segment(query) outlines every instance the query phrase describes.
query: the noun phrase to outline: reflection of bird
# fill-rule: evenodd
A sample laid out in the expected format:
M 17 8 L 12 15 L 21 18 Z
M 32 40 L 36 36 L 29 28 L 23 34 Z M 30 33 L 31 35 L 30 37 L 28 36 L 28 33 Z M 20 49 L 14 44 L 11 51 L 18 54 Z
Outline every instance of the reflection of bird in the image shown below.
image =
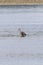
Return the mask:
M 21 30 L 19 27 L 18 31 L 19 29 L 20 35 L 21 37 L 25 37 L 26 35 L 26 33 L 22 31 Z

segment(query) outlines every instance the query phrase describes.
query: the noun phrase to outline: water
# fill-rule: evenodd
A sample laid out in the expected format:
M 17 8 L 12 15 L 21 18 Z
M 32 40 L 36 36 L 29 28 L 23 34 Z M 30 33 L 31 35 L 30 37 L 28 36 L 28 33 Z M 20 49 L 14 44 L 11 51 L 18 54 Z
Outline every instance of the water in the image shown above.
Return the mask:
M 0 6 L 0 37 L 11 37 L 20 36 L 18 35 L 19 31 L 18 33 L 18 28 L 21 28 L 21 30 L 27 33 L 27 37 L 28 35 L 31 36 L 43 36 L 43 6 Z
M 16 6 L 18 7 L 14 6 L 9 7 L 11 6 L 0 6 L 0 65 L 25 65 L 23 64 L 28 65 L 43 65 L 43 6 L 38 7 L 40 6 L 24 6 L 26 7 L 22 6 Z M 23 38 L 22 36 L 22 38 L 18 35 L 19 33 L 18 28 L 21 28 L 21 30 L 27 33 L 27 36 Z
M 0 64 L 3 65 L 7 65 L 5 64 L 9 65 L 9 64 L 13 65 L 11 64 L 15 65 L 13 64 L 18 65 L 22 64 L 25 65 L 23 64 L 27 65 L 29 64 L 30 65 L 39 65 L 37 64 L 42 65 L 43 65 L 43 37 L 39 38 L 41 37 L 28 37 L 22 38 L 18 37 L 20 38 L 15 37 L 13 38 L 0 38 Z

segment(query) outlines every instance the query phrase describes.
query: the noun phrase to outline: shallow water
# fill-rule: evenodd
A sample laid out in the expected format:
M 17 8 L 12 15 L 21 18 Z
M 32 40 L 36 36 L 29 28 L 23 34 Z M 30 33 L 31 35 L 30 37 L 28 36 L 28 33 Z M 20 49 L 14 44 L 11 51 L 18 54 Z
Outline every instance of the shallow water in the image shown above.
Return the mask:
M 19 35 L 18 36 L 19 33 L 18 28 L 21 28 L 21 30 L 27 33 L 27 37 L 28 35 L 31 36 L 43 36 L 43 6 L 5 6 L 7 7 L 3 6 L 0 6 L 0 37 L 16 37 L 14 36 L 18 37 Z
M 40 37 L 31 37 L 19 38 L 21 37 L 17 38 L 19 37 L 16 37 L 12 38 L 0 38 L 0 63 L 1 65 L 5 65 L 8 64 L 6 65 L 12 64 L 10 65 L 14 64 L 12 65 L 16 64 L 14 65 L 21 65 L 19 64 L 25 65 L 23 64 L 28 65 L 39 65 L 37 64 L 42 65 L 43 65 L 43 37 L 39 38 Z
M 25 8 L 24 6 L 20 7 L 21 6 L 17 7 L 12 6 L 14 7 L 6 7 L 2 6 L 4 7 L 0 7 L 0 65 L 43 65 L 43 6 L 38 7 L 40 6 L 30 6 L 29 8 L 29 6 Z M 26 37 L 22 37 L 22 39 L 19 35 L 19 33 L 18 28 L 22 28 L 20 29 L 28 34 L 27 35 Z

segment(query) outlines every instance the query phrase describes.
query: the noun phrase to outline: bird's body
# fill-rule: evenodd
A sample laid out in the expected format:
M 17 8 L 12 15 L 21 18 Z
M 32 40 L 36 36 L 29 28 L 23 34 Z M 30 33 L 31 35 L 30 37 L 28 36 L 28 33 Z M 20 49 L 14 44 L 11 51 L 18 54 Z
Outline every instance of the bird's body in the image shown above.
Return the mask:
M 20 33 L 21 37 L 25 37 L 26 35 L 26 33 L 22 31 Z
M 22 31 L 21 30 L 19 27 L 18 31 L 19 29 L 19 33 L 20 37 L 25 37 L 26 35 L 26 33 Z

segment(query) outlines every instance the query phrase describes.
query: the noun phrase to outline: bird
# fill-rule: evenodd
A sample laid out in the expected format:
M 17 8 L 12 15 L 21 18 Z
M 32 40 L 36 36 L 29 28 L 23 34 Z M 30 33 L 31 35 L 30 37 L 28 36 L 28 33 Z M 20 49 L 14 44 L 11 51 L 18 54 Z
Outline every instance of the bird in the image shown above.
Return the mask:
M 18 28 L 20 37 L 25 37 L 26 35 L 27 34 L 23 31 L 21 31 L 20 27 L 19 30 Z
M 20 33 L 21 37 L 25 37 L 26 35 L 26 33 L 22 31 Z

